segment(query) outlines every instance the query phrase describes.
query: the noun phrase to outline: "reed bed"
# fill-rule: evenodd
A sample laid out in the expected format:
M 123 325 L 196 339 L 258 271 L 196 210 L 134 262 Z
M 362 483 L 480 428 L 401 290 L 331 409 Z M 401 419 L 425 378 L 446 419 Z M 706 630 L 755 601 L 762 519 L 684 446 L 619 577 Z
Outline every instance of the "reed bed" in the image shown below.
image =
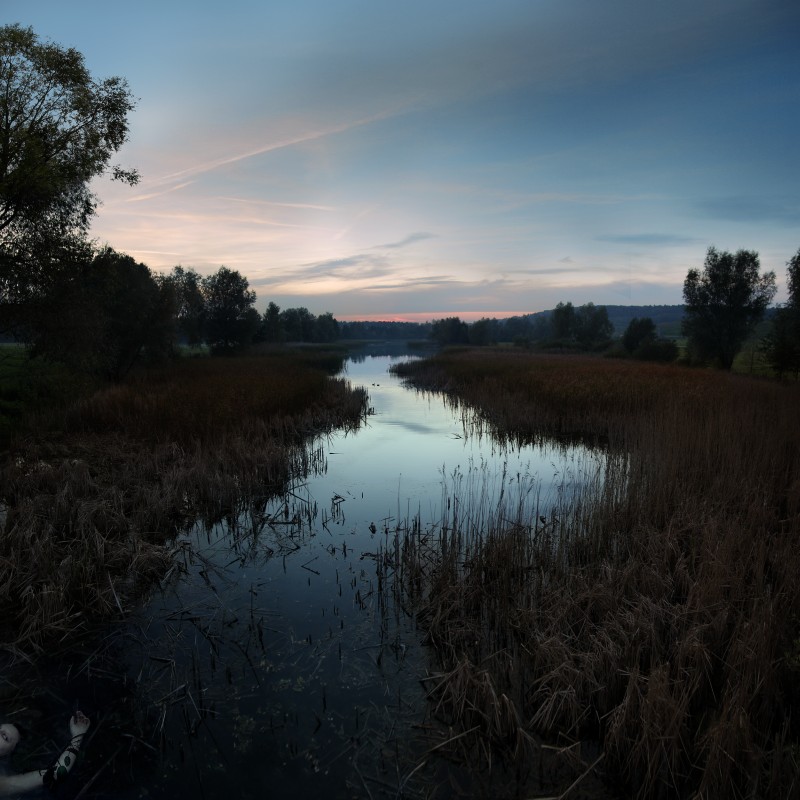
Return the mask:
M 170 568 L 172 536 L 198 517 L 211 523 L 230 513 L 245 498 L 265 498 L 280 490 L 287 480 L 320 466 L 323 455 L 312 438 L 336 427 L 357 426 L 366 414 L 366 394 L 318 368 L 312 355 L 274 355 L 247 359 L 196 359 L 163 370 L 140 375 L 125 384 L 106 388 L 76 402 L 54 417 L 38 419 L 37 429 L 49 433 L 16 441 L 0 470 L 0 598 L 4 611 L 0 627 L 0 647 L 20 657 L 66 642 L 92 622 L 124 612 L 135 593 Z
M 800 794 L 800 693 L 800 547 L 800 393 L 795 388 L 686 368 L 607 362 L 599 359 L 470 352 L 449 353 L 402 369 L 419 387 L 447 389 L 454 401 L 477 409 L 481 423 L 511 440 L 553 435 L 605 442 L 607 462 L 595 480 L 581 481 L 545 509 L 499 499 L 491 513 L 470 513 L 471 493 L 449 499 L 450 515 L 433 531 L 413 525 L 397 536 L 398 588 L 406 605 L 415 607 L 442 669 L 429 686 L 435 706 L 463 736 L 457 738 L 463 759 L 498 758 L 523 771 L 535 735 L 569 742 L 599 741 L 604 774 L 636 798 L 689 797 L 716 798 L 789 797 Z

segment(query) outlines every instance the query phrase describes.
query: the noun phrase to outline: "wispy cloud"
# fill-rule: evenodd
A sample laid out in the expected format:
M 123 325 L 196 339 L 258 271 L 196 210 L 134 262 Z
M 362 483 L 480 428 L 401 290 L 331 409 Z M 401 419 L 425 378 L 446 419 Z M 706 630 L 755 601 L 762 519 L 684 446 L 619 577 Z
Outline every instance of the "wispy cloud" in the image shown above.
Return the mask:
M 126 203 L 132 203 L 145 201 L 177 191 L 193 184 L 195 181 L 187 181 L 162 190 L 136 195 L 130 198 L 126 199 Z
M 401 109 L 394 108 L 361 118 L 343 123 L 320 128 L 265 144 L 247 151 L 206 161 L 162 176 L 153 180 L 151 184 L 155 186 L 167 184 L 185 177 L 198 175 L 210 172 L 226 166 L 270 152 L 310 142 L 384 120 L 401 113 Z
M 701 240 L 694 237 L 688 237 L 679 235 L 651 233 L 645 233 L 641 234 L 613 234 L 601 235 L 594 237 L 598 241 L 622 244 L 665 246 L 676 246 L 696 243 Z
M 219 200 L 238 203 L 295 209 L 308 210 L 316 210 L 332 212 L 336 209 L 331 206 L 307 203 L 297 203 L 274 201 L 264 200 L 252 198 L 245 198 L 226 196 L 219 196 Z
M 379 245 L 373 249 L 401 249 L 417 242 L 432 238 L 436 238 L 435 234 L 423 231 L 423 232 L 412 233 L 401 240 L 396 242 Z
M 714 218 L 737 222 L 770 222 L 782 225 L 800 225 L 800 205 L 794 198 L 781 198 L 767 199 L 737 196 L 731 196 L 700 201 L 697 206 L 705 215 Z

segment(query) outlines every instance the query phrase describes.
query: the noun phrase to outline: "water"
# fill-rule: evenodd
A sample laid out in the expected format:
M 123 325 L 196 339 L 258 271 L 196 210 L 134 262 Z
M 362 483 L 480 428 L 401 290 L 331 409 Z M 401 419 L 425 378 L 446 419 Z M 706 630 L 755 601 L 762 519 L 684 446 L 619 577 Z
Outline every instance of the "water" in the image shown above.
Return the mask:
M 321 797 L 325 798 L 426 796 L 449 768 L 430 759 L 420 766 L 430 745 L 430 720 L 420 678 L 436 667 L 409 610 L 398 608 L 385 588 L 392 572 L 379 557 L 399 528 L 416 516 L 425 527 L 441 520 L 446 496 L 470 495 L 479 514 L 496 504 L 499 495 L 523 495 L 525 502 L 542 510 L 565 488 L 590 478 L 601 468 L 599 455 L 554 445 L 508 448 L 477 432 L 465 414 L 437 396 L 406 389 L 387 369 L 397 358 L 382 356 L 347 362 L 347 378 L 368 389 L 372 410 L 365 425 L 355 433 L 335 435 L 317 443 L 328 468 L 296 482 L 284 496 L 250 506 L 211 527 L 199 523 L 176 543 L 176 568 L 142 608 L 94 654 L 69 664 L 58 692 L 77 697 L 97 722 L 91 758 L 99 773 L 96 788 L 87 795 L 123 798 L 222 797 L 233 792 L 236 797 Z

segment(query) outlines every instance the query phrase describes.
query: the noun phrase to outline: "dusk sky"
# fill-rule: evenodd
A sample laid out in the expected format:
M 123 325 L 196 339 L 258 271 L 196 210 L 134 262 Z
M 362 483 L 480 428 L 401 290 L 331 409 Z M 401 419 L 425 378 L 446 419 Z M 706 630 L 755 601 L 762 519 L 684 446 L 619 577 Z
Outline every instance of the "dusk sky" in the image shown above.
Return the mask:
M 701 266 L 708 247 L 758 250 L 763 268 L 776 271 L 783 300 L 786 262 L 800 247 L 800 8 L 799 0 L 555 0 L 474 0 L 410 2 L 331 0 L 118 3 L 53 0 L 0 0 L 1 22 L 32 26 L 40 37 L 79 49 L 94 77 L 123 76 L 138 99 L 128 143 L 113 161 L 139 170 L 143 180 L 134 188 L 101 180 L 94 187 L 102 202 L 91 236 L 164 272 L 179 264 L 209 274 L 225 264 L 247 276 L 262 311 L 268 301 L 347 318 L 427 319 L 458 314 L 467 319 L 543 310 L 559 303 L 680 304 L 686 269 Z

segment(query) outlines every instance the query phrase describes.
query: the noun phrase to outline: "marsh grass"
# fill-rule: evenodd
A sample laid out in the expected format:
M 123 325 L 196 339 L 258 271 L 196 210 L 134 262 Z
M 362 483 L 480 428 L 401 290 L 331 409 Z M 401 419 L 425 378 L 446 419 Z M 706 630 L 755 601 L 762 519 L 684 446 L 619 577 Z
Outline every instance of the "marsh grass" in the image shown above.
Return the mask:
M 293 476 L 304 474 L 320 457 L 312 438 L 336 427 L 358 426 L 366 411 L 366 393 L 329 376 L 316 365 L 319 355 L 276 354 L 249 359 L 190 359 L 173 368 L 138 375 L 126 384 L 107 387 L 40 418 L 33 427 L 47 434 L 16 441 L 2 469 L 0 516 L 0 600 L 4 609 L 0 630 L 3 647 L 20 657 L 69 638 L 92 622 L 124 612 L 136 591 L 170 568 L 170 538 L 197 517 L 212 522 L 235 510 L 243 498 L 268 497 Z
M 407 605 L 416 609 L 442 669 L 430 684 L 432 701 L 464 735 L 458 741 L 464 759 L 499 758 L 510 764 L 524 765 L 534 734 L 566 742 L 599 741 L 606 773 L 635 797 L 790 797 L 798 793 L 798 620 L 800 616 L 800 434 L 797 388 L 703 371 L 593 359 L 537 357 L 524 354 L 458 352 L 402 368 L 421 387 L 447 389 L 455 401 L 478 409 L 480 422 L 508 439 L 528 440 L 546 434 L 607 443 L 607 462 L 600 479 L 577 482 L 544 512 L 504 500 L 490 512 L 470 516 L 471 493 L 450 498 L 451 516 L 432 532 L 411 525 L 398 544 L 398 582 Z

